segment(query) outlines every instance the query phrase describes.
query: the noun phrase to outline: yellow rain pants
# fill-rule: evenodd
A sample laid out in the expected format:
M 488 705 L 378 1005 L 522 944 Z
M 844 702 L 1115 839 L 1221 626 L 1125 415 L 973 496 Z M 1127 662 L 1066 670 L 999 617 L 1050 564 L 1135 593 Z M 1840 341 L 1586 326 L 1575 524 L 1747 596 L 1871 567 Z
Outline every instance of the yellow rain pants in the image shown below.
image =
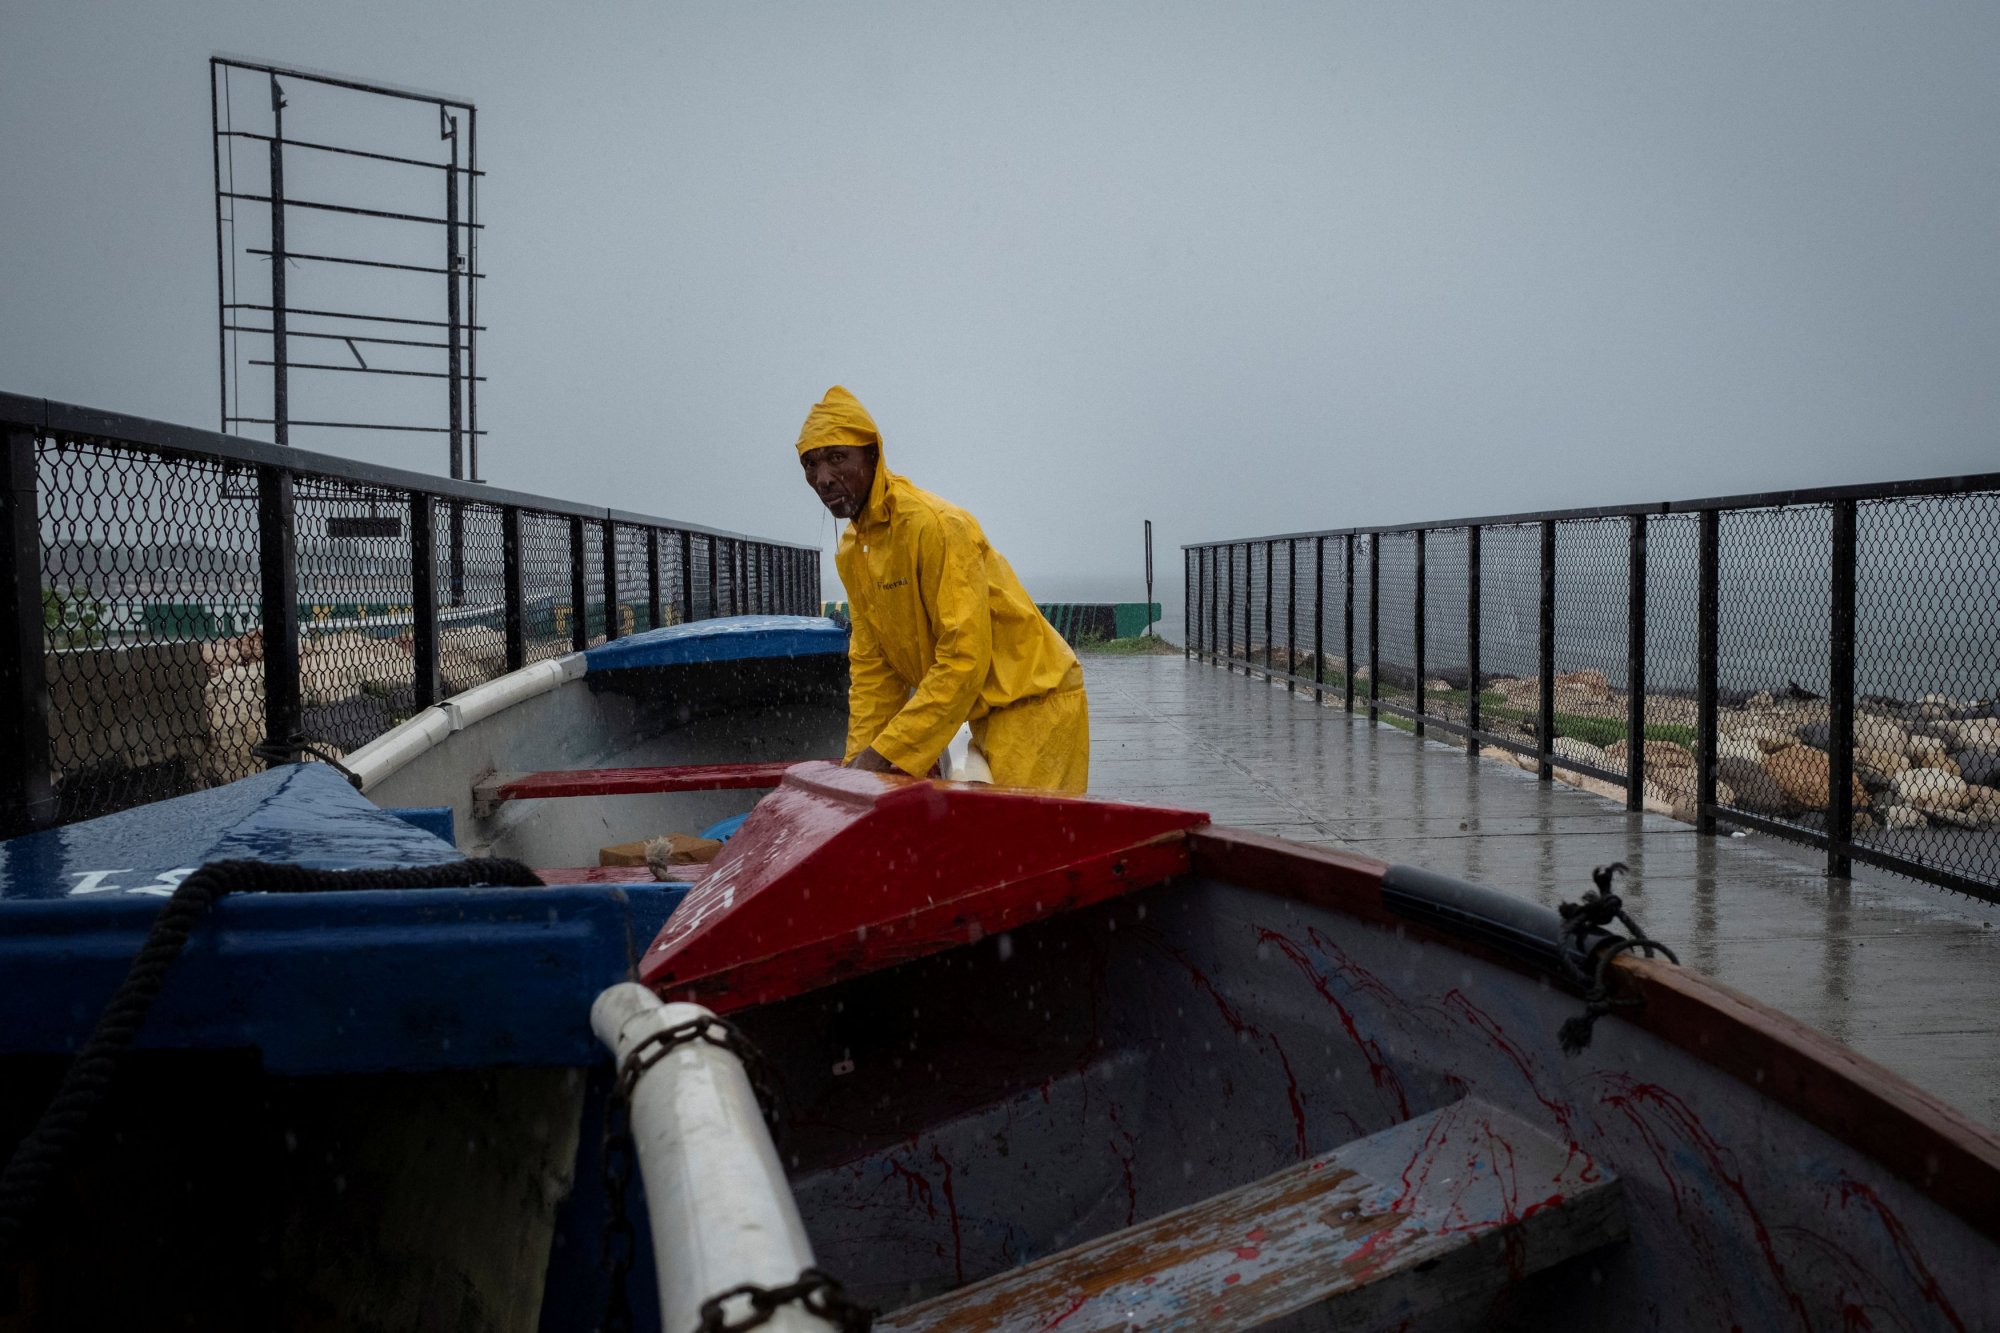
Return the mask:
M 961 724 L 968 724 L 999 785 L 1078 793 L 1087 787 L 1089 737 L 1081 667 L 1071 649 L 1040 613 L 1004 557 L 990 546 L 973 516 L 891 472 L 880 453 L 867 505 L 841 534 L 835 560 L 850 605 L 850 710 L 846 758 L 870 748 L 912 776 L 928 772 Z M 830 446 L 881 446 L 876 424 L 852 394 L 837 385 L 811 410 L 799 437 L 797 452 Z

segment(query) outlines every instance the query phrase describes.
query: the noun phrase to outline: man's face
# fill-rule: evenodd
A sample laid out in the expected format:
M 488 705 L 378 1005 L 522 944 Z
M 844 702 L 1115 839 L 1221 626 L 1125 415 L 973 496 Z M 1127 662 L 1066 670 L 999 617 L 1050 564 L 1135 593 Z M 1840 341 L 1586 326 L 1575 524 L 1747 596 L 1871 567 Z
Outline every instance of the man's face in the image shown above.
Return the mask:
M 853 519 L 866 505 L 875 473 L 878 451 L 875 446 L 860 447 L 837 445 L 812 449 L 799 456 L 807 482 L 832 514 L 838 519 Z

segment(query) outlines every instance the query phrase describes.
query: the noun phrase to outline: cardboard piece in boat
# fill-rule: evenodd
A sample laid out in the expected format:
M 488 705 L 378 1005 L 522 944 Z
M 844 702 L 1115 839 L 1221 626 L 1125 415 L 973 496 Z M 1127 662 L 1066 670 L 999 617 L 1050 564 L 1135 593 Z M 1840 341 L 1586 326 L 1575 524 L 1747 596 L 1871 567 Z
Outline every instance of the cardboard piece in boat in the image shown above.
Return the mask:
M 649 946 L 639 979 L 666 996 L 692 999 L 721 1013 L 802 993 L 1165 881 L 1190 869 L 1186 831 L 1210 822 L 1203 813 L 860 772 L 825 762 L 791 768 L 780 787 L 760 802 Z

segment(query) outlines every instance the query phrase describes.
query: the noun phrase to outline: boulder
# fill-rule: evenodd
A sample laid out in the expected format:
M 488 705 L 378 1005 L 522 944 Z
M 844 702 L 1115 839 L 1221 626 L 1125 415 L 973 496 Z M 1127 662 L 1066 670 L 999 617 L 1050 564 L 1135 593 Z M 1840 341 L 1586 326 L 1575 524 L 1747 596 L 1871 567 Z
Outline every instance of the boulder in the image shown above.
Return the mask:
M 1718 759 L 1735 759 L 1761 764 L 1764 750 L 1753 742 L 1726 735 L 1718 736 L 1717 745 Z
M 1596 702 L 1607 702 L 1613 697 L 1608 678 L 1603 672 L 1592 669 L 1585 669 L 1573 672 L 1557 674 L 1554 678 L 1556 688 L 1580 698 Z
M 1949 758 L 1949 749 L 1940 738 L 1926 734 L 1911 734 L 1905 746 L 1905 753 L 1916 766 L 1929 766 L 1929 761 Z
M 1626 790 L 1623 785 L 1578 772 L 1557 767 L 1553 775 L 1555 780 L 1578 788 L 1622 805 L 1626 798 Z
M 1940 721 L 1932 724 L 1932 730 L 1944 740 L 1950 750 L 1957 752 L 1973 749 L 1980 750 L 2000 750 L 2000 718 L 1986 717 L 1972 720 Z
M 1824 751 L 1801 744 L 1770 754 L 1765 761 L 1766 769 L 1794 806 L 1809 809 L 1825 809 L 1828 803 L 1830 790 L 1830 756 Z M 1869 799 L 1863 784 L 1856 777 L 1851 779 L 1854 809 L 1866 809 Z
M 1694 699 L 1671 695 L 1647 695 L 1644 701 L 1643 710 L 1644 721 L 1648 724 L 1694 726 L 1698 719 L 1698 708 Z
M 1895 775 L 1891 782 L 1891 787 L 1900 803 L 1930 814 L 1961 809 L 1969 800 L 1970 790 L 1962 778 L 1930 768 L 1914 768 Z
M 1873 713 L 1858 713 L 1854 720 L 1854 740 L 1857 747 L 1902 754 L 1906 752 L 1909 744 L 1909 731 L 1892 719 Z
M 1756 745 L 1761 753 L 1770 753 L 1797 744 L 1799 739 L 1795 732 L 1772 724 L 1762 719 L 1738 721 L 1724 730 L 1731 738 Z
M 1801 744 L 1822 750 L 1828 750 L 1830 746 L 1830 725 L 1823 721 L 1811 721 L 1800 726 L 1797 733 Z
M 1751 813 L 1778 815 L 1786 812 L 1789 803 L 1785 791 L 1766 768 L 1763 762 L 1737 758 L 1718 758 L 1718 780 L 1728 783 L 1735 793 L 1734 805 Z
M 1857 747 L 1854 753 L 1855 774 L 1866 784 L 1878 788 L 1887 787 L 1894 774 L 1907 770 L 1911 766 L 1901 751 L 1890 751 L 1862 748 Z
M 1646 740 L 1643 749 L 1643 761 L 1648 772 L 1672 768 L 1692 768 L 1696 761 L 1694 754 L 1685 747 L 1675 742 L 1660 740 Z M 1626 767 L 1629 742 L 1622 739 L 1605 748 L 1606 758 L 1619 768 Z
M 1913 807 L 1905 805 L 1896 805 L 1883 808 L 1879 811 L 1886 829 L 1912 829 L 1926 827 L 1927 821 L 1923 813 Z
M 1560 758 L 1598 768 L 1611 768 L 1605 749 L 1573 737 L 1557 736 L 1553 743 L 1553 753 Z

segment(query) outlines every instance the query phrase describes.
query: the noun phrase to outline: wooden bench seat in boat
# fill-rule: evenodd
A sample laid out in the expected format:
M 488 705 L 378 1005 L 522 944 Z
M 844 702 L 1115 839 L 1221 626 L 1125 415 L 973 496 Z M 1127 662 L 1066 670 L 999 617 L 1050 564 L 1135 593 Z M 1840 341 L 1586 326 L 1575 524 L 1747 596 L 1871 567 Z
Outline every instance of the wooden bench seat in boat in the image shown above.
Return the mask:
M 1358 1140 L 1262 1179 L 881 1317 L 879 1330 L 1025 1331 L 1059 1327 L 1067 1333 L 1117 1329 L 1246 1329 L 1301 1315 L 1308 1326 L 1385 1327 L 1489 1296 L 1533 1273 L 1623 1238 L 1626 1228 L 1620 1182 L 1568 1147 L 1489 1104 L 1469 1098 Z

